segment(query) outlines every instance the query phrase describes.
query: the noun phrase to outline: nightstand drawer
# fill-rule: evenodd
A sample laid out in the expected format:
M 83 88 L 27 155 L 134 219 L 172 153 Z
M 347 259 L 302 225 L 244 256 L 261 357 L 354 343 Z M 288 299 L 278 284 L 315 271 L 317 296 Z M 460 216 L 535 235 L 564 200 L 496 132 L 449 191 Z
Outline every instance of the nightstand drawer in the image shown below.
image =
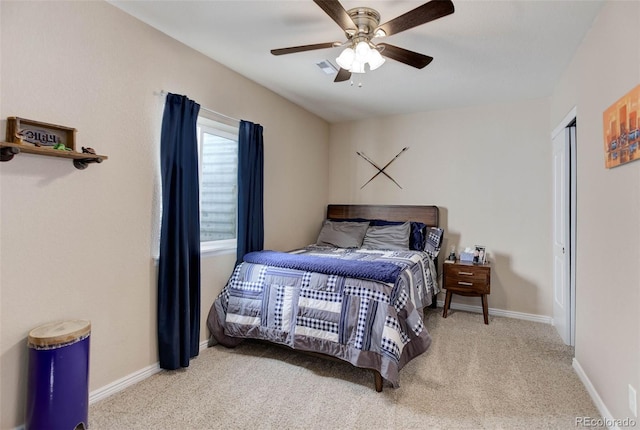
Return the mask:
M 485 281 L 476 280 L 459 278 L 447 278 L 447 280 L 444 289 L 467 290 L 479 293 L 489 293 L 489 284 Z
M 453 282 L 458 281 L 481 283 L 486 283 L 488 276 L 488 271 L 473 267 L 463 267 L 455 266 L 447 271 L 447 279 Z

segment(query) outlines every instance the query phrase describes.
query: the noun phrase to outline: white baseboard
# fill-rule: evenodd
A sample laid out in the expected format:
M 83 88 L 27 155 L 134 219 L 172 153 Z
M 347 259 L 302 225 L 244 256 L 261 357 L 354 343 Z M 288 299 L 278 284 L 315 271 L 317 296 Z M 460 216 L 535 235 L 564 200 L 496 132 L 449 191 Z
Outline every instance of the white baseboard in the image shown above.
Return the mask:
M 572 362 L 572 366 L 587 390 L 590 396 L 601 415 L 603 423 L 610 429 L 615 430 L 620 430 L 614 418 L 606 406 L 576 358 L 574 357 Z M 590 417 L 597 419 L 600 417 Z
M 89 404 L 102 400 L 125 389 L 126 388 L 139 382 L 161 371 L 161 369 L 158 362 L 132 373 L 107 385 L 89 393 Z
M 134 372 L 107 385 L 90 392 L 89 397 L 89 404 L 102 400 L 125 389 L 126 388 L 151 376 L 161 371 L 158 361 L 156 363 Z M 199 350 L 201 351 L 208 347 L 208 341 L 206 340 L 199 343 Z
M 540 315 L 518 312 L 502 310 L 502 309 L 489 308 L 488 311 L 489 315 L 492 315 L 505 317 L 549 324 L 553 325 L 553 318 L 549 316 Z M 450 304 L 450 309 L 455 309 L 477 313 L 483 313 L 482 306 L 453 303 Z M 444 307 L 444 300 L 438 300 L 438 307 Z

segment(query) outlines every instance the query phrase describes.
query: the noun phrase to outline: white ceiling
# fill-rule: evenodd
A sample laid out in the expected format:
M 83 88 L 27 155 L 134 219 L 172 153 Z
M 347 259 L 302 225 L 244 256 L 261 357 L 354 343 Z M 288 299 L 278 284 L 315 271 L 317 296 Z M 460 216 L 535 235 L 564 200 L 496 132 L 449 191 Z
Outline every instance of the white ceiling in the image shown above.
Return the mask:
M 334 48 L 277 56 L 270 55 L 270 49 L 345 40 L 344 34 L 338 25 L 315 4 L 309 0 L 205 1 L 131 1 L 111 0 L 112 4 L 174 38 L 331 122 L 424 111 L 513 101 L 548 96 L 603 4 L 603 0 L 453 0 L 455 9 L 453 14 L 377 41 L 382 41 L 434 57 L 433 62 L 421 71 L 390 59 L 378 69 L 363 75 L 352 75 L 353 82 L 333 83 L 334 76 L 325 74 L 315 63 L 325 59 L 334 63 L 342 48 Z M 345 9 L 361 6 L 373 7 L 381 14 L 381 24 L 426 3 L 421 1 L 342 0 Z

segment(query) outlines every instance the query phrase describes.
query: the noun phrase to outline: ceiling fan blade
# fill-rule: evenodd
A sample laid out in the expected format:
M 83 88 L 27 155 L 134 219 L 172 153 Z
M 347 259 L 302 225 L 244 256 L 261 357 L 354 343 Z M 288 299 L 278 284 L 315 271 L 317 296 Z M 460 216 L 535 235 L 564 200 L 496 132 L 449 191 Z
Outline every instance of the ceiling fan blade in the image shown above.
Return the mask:
M 377 47 L 383 47 L 384 49 L 380 51 L 381 55 L 395 60 L 416 68 L 421 69 L 430 63 L 433 59 L 432 57 L 391 45 L 384 43 L 378 43 Z
M 341 68 L 340 68 L 334 80 L 334 82 L 342 82 L 350 79 L 351 75 L 351 72 L 345 69 Z
M 423 24 L 453 13 L 454 11 L 454 6 L 451 0 L 432 0 L 424 4 L 379 26 L 374 32 L 374 34 L 379 30 L 383 30 L 386 36 L 389 36 Z
M 345 31 L 350 30 L 356 31 L 357 27 L 349 15 L 339 1 L 335 0 L 314 0 L 315 3 Z
M 270 51 L 273 55 L 281 55 L 294 53 L 313 50 L 331 48 L 336 46 L 340 46 L 342 44 L 339 42 L 328 42 L 325 43 L 306 45 L 291 47 L 286 48 L 274 49 Z

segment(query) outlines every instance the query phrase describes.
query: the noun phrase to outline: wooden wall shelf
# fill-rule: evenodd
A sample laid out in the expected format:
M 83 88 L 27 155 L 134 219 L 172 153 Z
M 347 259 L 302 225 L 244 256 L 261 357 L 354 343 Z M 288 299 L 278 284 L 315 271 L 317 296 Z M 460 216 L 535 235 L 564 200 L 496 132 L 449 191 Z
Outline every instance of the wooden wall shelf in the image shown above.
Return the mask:
M 10 161 L 17 154 L 21 152 L 25 153 L 63 158 L 72 159 L 75 167 L 81 170 L 86 168 L 90 163 L 100 163 L 109 158 L 104 155 L 85 153 L 74 151 L 56 150 L 49 147 L 36 146 L 20 143 L 4 142 L 0 142 L 0 161 Z

